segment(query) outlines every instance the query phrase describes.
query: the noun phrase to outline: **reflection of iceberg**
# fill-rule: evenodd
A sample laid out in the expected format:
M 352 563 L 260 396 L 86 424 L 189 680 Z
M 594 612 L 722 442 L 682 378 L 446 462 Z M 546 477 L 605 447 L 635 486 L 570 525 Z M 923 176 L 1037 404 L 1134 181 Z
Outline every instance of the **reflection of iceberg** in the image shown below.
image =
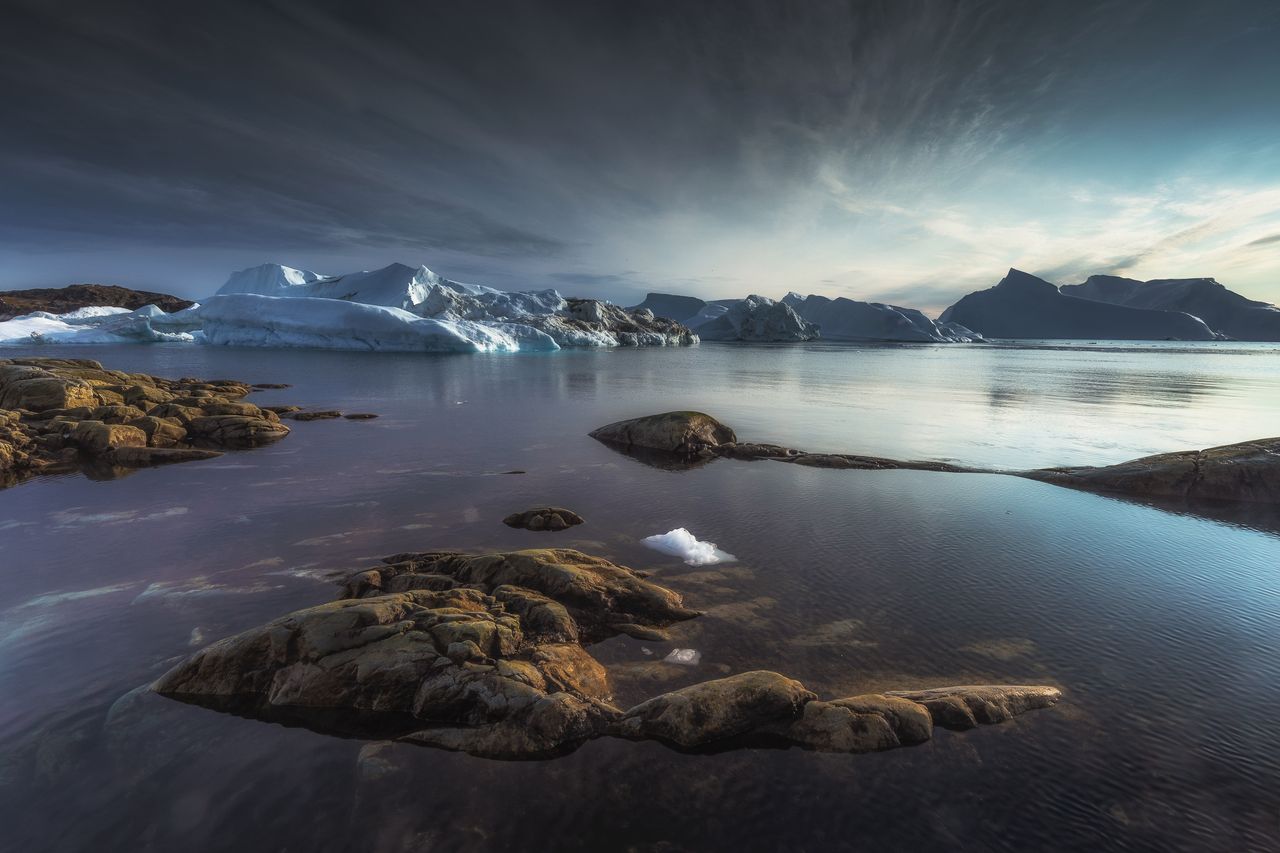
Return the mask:
M 718 549 L 715 543 L 700 541 L 684 528 L 678 528 L 663 534 L 650 536 L 640 540 L 643 545 L 666 554 L 679 557 L 688 565 L 707 565 L 735 561 L 736 557 Z

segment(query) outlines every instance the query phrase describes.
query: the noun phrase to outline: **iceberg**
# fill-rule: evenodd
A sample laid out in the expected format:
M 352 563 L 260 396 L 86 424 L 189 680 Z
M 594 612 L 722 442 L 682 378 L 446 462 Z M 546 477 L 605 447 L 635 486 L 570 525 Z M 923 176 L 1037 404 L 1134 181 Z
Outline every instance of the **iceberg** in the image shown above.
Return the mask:
M 677 528 L 665 534 L 652 535 L 641 540 L 642 545 L 668 555 L 679 557 L 688 565 L 708 565 L 736 561 L 736 557 L 719 549 L 715 543 L 698 540 L 687 528 Z
M 194 340 L 193 335 L 174 326 L 165 326 L 165 319 L 176 315 L 167 315 L 154 305 L 148 305 L 133 311 L 126 308 L 103 306 L 90 306 L 59 314 L 38 311 L 0 322 L 0 345 L 63 344 L 109 344 L 135 342 L 190 342 Z
M 711 341 L 796 342 L 810 341 L 819 337 L 819 328 L 798 315 L 791 305 L 754 294 L 744 299 L 727 304 L 714 303 L 706 305 L 694 318 L 685 322 L 703 339 Z
M 960 342 L 982 341 L 982 336 L 959 324 L 932 320 L 918 310 L 880 303 L 869 303 L 841 297 L 834 299 L 817 295 L 804 296 L 792 291 L 782 301 L 793 308 L 799 316 L 817 326 L 823 340 L 842 341 Z
M 425 266 L 413 267 L 396 262 L 380 269 L 332 276 L 275 264 L 265 264 L 234 272 L 216 295 L 247 293 L 266 296 L 327 298 L 410 310 L 426 301 L 432 289 L 446 289 L 455 293 L 472 295 L 501 293 L 495 289 L 479 285 L 468 285 L 443 278 Z
M 524 349 L 558 349 L 552 338 L 532 330 L 519 332 L 459 319 L 423 318 L 398 308 L 313 297 L 284 297 L 239 293 L 214 296 L 197 310 L 202 324 L 201 338 L 206 344 L 232 346 L 293 347 L 351 350 L 413 352 L 514 352 Z

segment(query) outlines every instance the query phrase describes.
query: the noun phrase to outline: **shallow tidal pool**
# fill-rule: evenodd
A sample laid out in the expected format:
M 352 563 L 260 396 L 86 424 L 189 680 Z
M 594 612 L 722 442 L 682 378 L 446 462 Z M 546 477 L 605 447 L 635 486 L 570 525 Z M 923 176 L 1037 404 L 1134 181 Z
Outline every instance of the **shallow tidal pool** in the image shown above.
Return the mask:
M 1280 520 L 1273 511 L 1201 513 L 1104 497 L 995 474 L 826 470 L 728 459 L 683 472 L 649 467 L 589 439 L 590 429 L 621 418 L 687 407 L 716 415 L 745 438 L 813 450 L 941 460 L 1008 470 L 1060 464 L 1095 464 L 1280 434 L 1280 349 L 1274 345 L 736 346 L 492 356 L 437 356 L 250 350 L 171 345 L 4 350 L 0 355 L 63 355 L 154 374 L 293 384 L 251 396 L 253 402 L 380 413 L 378 420 L 295 423 L 290 437 L 270 447 L 99 482 L 75 475 L 38 479 L 0 493 L 0 850 L 528 850 L 879 849 L 1280 850 Z M 404 550 L 543 547 L 580 548 L 652 574 L 707 615 L 675 626 L 671 644 L 616 638 L 590 648 L 608 666 L 620 706 L 679 686 L 750 669 L 777 669 L 827 698 L 871 691 L 985 682 L 1054 684 L 1065 692 L 1059 706 L 961 734 L 938 730 L 926 745 L 861 756 L 761 749 L 688 756 L 653 743 L 598 740 L 554 761 L 498 762 L 411 746 L 347 740 L 180 704 L 138 689 L 202 645 L 337 595 L 332 578 Z M 641 546 L 639 540 L 680 526 L 738 556 L 737 562 L 695 567 Z M 503 516 L 545 503 L 579 511 L 586 524 L 554 535 L 506 528 Z M 694 666 L 662 661 L 676 647 L 700 652 Z

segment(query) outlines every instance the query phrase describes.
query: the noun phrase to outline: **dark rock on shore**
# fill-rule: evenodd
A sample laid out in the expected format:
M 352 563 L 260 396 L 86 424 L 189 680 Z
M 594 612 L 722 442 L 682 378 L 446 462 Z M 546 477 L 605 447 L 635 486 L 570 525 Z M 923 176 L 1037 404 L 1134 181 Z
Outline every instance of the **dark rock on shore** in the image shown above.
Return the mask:
M 170 379 L 106 369 L 96 361 L 78 359 L 22 358 L 0 360 L 0 485 L 11 485 L 41 473 L 61 473 L 81 467 L 97 476 L 154 465 L 211 458 L 223 450 L 262 446 L 289 434 L 275 414 L 239 400 L 251 390 L 247 384 L 230 380 Z
M 102 306 L 128 308 L 132 311 L 152 303 L 168 314 L 193 306 L 193 302 L 166 294 L 135 290 L 119 286 L 95 284 L 75 284 L 60 288 L 45 288 L 0 292 L 0 321 L 39 311 L 57 314 L 67 313 L 81 308 Z
M 1112 492 L 1141 497 L 1173 497 L 1193 500 L 1280 503 L 1280 438 L 1270 438 L 1202 450 L 1159 454 L 1109 466 L 1053 468 L 1022 472 L 1022 476 L 1062 486 L 1093 491 Z
M 558 507 L 543 507 L 512 514 L 503 519 L 503 523 L 510 527 L 538 531 L 559 531 L 584 523 L 584 519 L 573 511 Z
M 379 415 L 372 413 L 349 413 L 343 415 L 344 418 L 350 420 L 370 420 L 378 418 Z
M 1060 696 L 1054 687 L 962 687 L 897 695 L 874 694 L 822 702 L 794 679 L 769 671 L 747 672 L 665 693 L 624 711 L 613 705 L 608 672 L 583 646 L 620 633 L 655 631 L 698 614 L 684 606 L 679 596 L 623 566 L 573 550 L 530 550 L 476 555 L 447 552 L 401 553 L 347 579 L 342 600 L 301 610 L 205 648 L 161 677 L 152 689 L 171 698 L 254 717 L 355 736 L 390 738 L 493 758 L 543 758 L 570 751 L 588 739 L 605 736 L 658 740 L 679 750 L 707 750 L 756 746 L 791 746 L 850 754 L 919 743 L 930 738 L 934 724 L 957 728 L 1001 721 L 1024 711 L 1053 704 Z

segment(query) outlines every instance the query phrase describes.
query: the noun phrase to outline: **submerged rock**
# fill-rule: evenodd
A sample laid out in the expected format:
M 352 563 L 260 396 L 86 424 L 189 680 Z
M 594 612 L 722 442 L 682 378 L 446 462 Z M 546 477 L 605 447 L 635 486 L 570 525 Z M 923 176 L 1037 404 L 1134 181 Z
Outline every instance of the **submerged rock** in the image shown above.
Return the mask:
M 625 448 L 637 447 L 686 456 L 712 455 L 719 446 L 736 442 L 736 436 L 733 430 L 709 415 L 692 411 L 674 411 L 615 422 L 594 430 L 590 435 L 602 442 Z
M 342 600 L 301 610 L 204 648 L 160 678 L 152 688 L 164 696 L 236 713 L 347 735 L 396 739 L 493 758 L 542 758 L 569 751 L 588 739 L 604 736 L 656 740 L 683 750 L 782 745 L 841 752 L 860 752 L 918 743 L 929 738 L 933 725 L 989 724 L 1057 701 L 1057 689 L 1036 687 L 964 687 L 900 695 L 870 695 L 823 702 L 794 679 L 769 671 L 749 672 L 697 684 L 655 697 L 624 711 L 613 705 L 608 672 L 582 645 L 622 633 L 655 631 L 696 615 L 673 593 L 628 568 L 572 550 L 530 550 L 476 555 L 447 552 L 397 554 L 347 580 Z
M 558 507 L 542 507 L 512 514 L 503 519 L 503 523 L 510 527 L 538 531 L 559 531 L 584 523 L 584 519 L 576 513 L 570 510 Z
M 232 380 L 168 379 L 107 369 L 95 361 L 81 359 L 19 358 L 0 360 L 0 485 L 11 485 L 38 474 L 62 472 L 80 467 L 96 476 L 109 476 L 146 466 L 209 458 L 226 449 L 255 447 L 278 440 L 289 433 L 276 414 L 239 400 L 250 392 L 250 385 Z

